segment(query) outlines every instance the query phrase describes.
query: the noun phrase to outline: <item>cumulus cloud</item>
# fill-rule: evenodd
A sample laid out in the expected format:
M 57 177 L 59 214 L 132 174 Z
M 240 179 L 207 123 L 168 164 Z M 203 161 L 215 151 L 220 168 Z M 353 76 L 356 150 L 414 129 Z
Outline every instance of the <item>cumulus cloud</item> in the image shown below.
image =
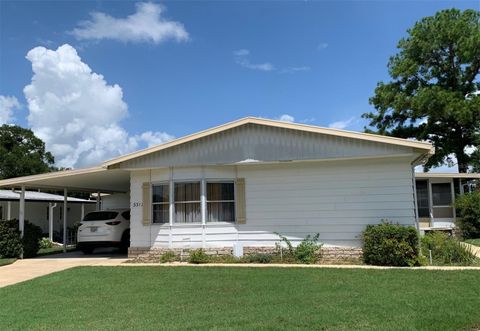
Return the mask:
M 66 44 L 55 50 L 50 50 L 43 47 L 37 47 L 29 51 L 26 58 L 32 63 L 33 76 L 31 83 L 24 88 L 24 94 L 27 100 L 29 109 L 28 122 L 35 134 L 45 141 L 48 150 L 52 152 L 56 158 L 57 165 L 63 167 L 81 167 L 98 163 L 106 159 L 130 152 L 140 147 L 144 143 L 151 143 L 155 137 L 157 143 L 171 139 L 170 134 L 149 132 L 136 136 L 132 136 L 120 125 L 120 121 L 128 116 L 128 108 L 123 99 L 123 93 L 121 87 L 117 84 L 109 85 L 102 75 L 93 72 L 89 66 L 83 62 L 72 46 Z
M 79 23 L 77 28 L 70 32 L 79 40 L 94 40 L 109 39 L 127 42 L 151 42 L 157 44 L 172 39 L 179 42 L 189 40 L 189 35 L 182 23 L 166 19 L 162 16 L 165 10 L 162 5 L 151 3 L 138 3 L 136 6 L 136 12 L 124 18 L 116 18 L 101 12 L 95 12 L 91 13 L 91 19 Z
M 148 146 L 148 147 L 160 144 L 170 140 L 174 139 L 174 136 L 167 134 L 169 133 L 161 132 L 156 132 L 149 131 L 145 132 L 140 135 L 136 136 L 136 139 L 145 142 Z
M 283 114 L 278 117 L 273 119 L 280 121 L 287 122 L 295 122 L 295 118 L 292 116 L 288 114 Z
M 355 120 L 355 117 L 352 117 L 346 120 L 338 121 L 329 124 L 328 127 L 331 128 L 338 129 L 342 129 L 342 130 L 347 128 L 353 124 L 354 124 Z
M 14 119 L 13 113 L 15 109 L 20 109 L 21 106 L 18 100 L 15 96 L 6 96 L 0 95 L 0 125 L 5 124 L 11 123 Z

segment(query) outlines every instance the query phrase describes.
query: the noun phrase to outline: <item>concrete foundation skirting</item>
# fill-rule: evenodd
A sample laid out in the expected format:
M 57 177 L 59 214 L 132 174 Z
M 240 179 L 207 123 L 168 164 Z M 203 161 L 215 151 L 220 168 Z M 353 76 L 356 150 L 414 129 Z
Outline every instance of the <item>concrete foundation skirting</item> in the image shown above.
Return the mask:
M 337 263 L 357 263 L 361 261 L 362 257 L 362 249 L 358 248 L 338 247 L 322 247 L 318 253 L 320 256 L 319 263 L 324 263 L 328 264 Z M 194 249 L 186 249 L 174 248 L 176 249 L 149 247 L 130 247 L 128 253 L 128 257 L 136 262 L 142 262 L 146 263 L 153 262 L 158 262 L 162 254 L 168 252 L 172 252 L 184 260 L 188 259 L 190 252 Z M 276 247 L 265 247 L 247 246 L 243 248 L 244 255 L 263 254 L 274 254 L 278 253 Z M 220 256 L 233 255 L 233 249 L 229 247 L 221 247 L 217 248 L 205 248 L 204 251 L 207 255 Z

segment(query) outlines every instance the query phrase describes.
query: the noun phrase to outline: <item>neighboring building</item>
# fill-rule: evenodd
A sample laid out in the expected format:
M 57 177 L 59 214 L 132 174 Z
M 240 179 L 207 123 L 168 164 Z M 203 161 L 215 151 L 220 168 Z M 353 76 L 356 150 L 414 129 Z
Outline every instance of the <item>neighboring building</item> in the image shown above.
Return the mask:
M 25 219 L 42 228 L 42 231 L 46 234 L 48 233 L 50 238 L 54 239 L 54 232 L 59 234 L 63 232 L 63 206 L 64 196 L 34 191 L 25 191 L 25 198 L 26 205 L 25 212 Z M 19 219 L 19 208 L 20 192 L 13 190 L 0 190 L 0 220 Z M 83 215 L 91 211 L 95 210 L 95 201 L 68 197 L 67 220 L 68 218 L 67 226 L 71 227 L 82 219 Z
M 431 144 L 390 137 L 254 118 L 246 118 L 108 161 L 97 167 L 11 179 L 0 181 L 0 187 L 53 187 L 84 191 L 110 193 L 110 204 L 119 192 L 124 202 L 129 193 L 131 212 L 131 250 L 158 248 L 232 247 L 236 242 L 246 246 L 274 246 L 279 239 L 277 233 L 285 235 L 296 244 L 308 234 L 320 233 L 320 241 L 327 246 L 357 247 L 361 246 L 361 234 L 367 224 L 376 224 L 385 219 L 405 225 L 416 225 L 414 185 L 414 167 L 423 163 L 434 152 Z
M 453 206 L 456 196 L 473 191 L 477 186 L 480 181 L 480 174 L 439 173 L 416 173 L 416 190 L 419 225 L 421 230 L 428 230 L 453 229 L 455 225 L 455 221 L 457 217 L 455 208 Z

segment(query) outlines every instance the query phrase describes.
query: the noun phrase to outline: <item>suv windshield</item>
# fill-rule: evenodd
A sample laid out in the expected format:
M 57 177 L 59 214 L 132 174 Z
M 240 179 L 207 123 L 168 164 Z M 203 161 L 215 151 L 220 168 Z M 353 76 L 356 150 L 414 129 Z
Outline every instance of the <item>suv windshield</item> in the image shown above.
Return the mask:
M 84 217 L 83 221 L 100 221 L 114 219 L 118 214 L 118 212 L 110 211 L 100 211 L 96 212 L 93 212 L 89 213 Z

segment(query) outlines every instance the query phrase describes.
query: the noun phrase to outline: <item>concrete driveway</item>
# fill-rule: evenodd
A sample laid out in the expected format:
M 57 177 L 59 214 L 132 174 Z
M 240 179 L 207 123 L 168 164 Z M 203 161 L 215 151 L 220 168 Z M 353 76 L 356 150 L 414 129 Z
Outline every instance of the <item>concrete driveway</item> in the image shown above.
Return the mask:
M 91 255 L 85 255 L 80 252 L 73 252 L 58 254 L 42 257 L 21 260 L 9 265 L 0 267 L 0 288 L 59 271 L 79 266 L 115 266 L 120 264 L 127 260 L 126 255 L 121 255 L 115 251 L 103 250 L 99 250 L 99 252 Z

